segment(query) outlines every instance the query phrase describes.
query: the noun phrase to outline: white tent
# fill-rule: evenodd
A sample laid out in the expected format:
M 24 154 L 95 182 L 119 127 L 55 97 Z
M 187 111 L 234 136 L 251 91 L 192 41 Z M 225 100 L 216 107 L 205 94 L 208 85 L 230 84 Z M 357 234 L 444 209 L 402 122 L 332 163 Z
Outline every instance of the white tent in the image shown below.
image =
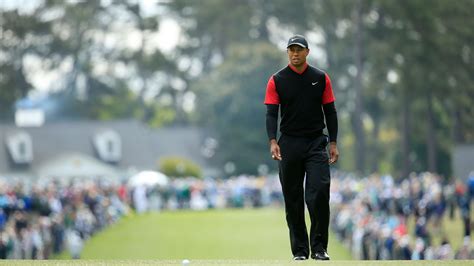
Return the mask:
M 162 173 L 154 171 L 143 171 L 134 175 L 129 179 L 128 184 L 131 186 L 141 186 L 141 185 L 150 187 L 153 186 L 167 186 L 169 181 L 167 176 Z

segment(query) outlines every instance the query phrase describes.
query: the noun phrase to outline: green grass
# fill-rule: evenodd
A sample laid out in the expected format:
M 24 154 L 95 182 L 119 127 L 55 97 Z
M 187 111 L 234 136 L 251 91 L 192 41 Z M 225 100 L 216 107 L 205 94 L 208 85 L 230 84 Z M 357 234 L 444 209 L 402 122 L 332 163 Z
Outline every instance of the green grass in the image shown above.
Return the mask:
M 236 210 L 219 210 L 198 212 L 188 211 L 153 213 L 125 217 L 118 223 L 95 236 L 86 243 L 82 258 L 89 259 L 233 259 L 286 259 L 291 257 L 288 233 L 283 209 L 238 209 Z M 462 242 L 462 223 L 458 214 L 456 219 L 452 221 L 445 217 L 441 227 L 437 229 L 430 225 L 429 230 L 433 232 L 433 244 L 439 245 L 442 235 L 447 235 L 456 251 Z M 333 260 L 351 260 L 351 254 L 331 233 L 328 250 Z M 409 229 L 414 230 L 413 222 L 409 222 Z M 68 254 L 63 254 L 62 258 L 69 258 Z
M 286 259 L 291 258 L 288 233 L 283 209 L 266 209 L 252 210 L 221 210 L 198 212 L 188 211 L 153 213 L 123 218 L 120 222 L 97 235 L 86 243 L 83 253 L 82 258 L 87 259 L 224 259 Z M 350 253 L 331 235 L 328 249 L 333 259 L 351 259 Z

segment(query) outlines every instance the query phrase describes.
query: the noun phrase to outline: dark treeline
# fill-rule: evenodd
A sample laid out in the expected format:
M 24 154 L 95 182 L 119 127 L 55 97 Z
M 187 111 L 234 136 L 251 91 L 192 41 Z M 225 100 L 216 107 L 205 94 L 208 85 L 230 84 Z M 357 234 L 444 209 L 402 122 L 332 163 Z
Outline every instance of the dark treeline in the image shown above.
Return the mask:
M 192 124 L 211 129 L 220 144 L 212 160 L 221 165 L 233 161 L 237 172 L 255 173 L 260 164 L 276 167 L 269 157 L 264 127 L 264 113 L 263 98 L 268 77 L 286 64 L 285 42 L 289 35 L 296 33 L 304 34 L 309 38 L 311 51 L 310 63 L 327 71 L 332 77 L 340 120 L 340 168 L 361 173 L 390 172 L 405 178 L 409 172 L 429 170 L 450 177 L 451 171 L 450 153 L 453 145 L 474 142 L 474 109 L 472 105 L 474 94 L 473 32 L 474 24 L 470 14 L 474 8 L 473 0 L 389 0 L 385 1 L 365 0 L 346 1 L 342 0 L 253 0 L 157 1 L 153 11 L 135 1 L 64 1 L 46 0 L 29 9 L 0 7 L 0 120 L 12 121 L 16 101 L 25 97 L 33 90 L 41 73 L 54 73 L 58 78 L 51 85 L 49 98 L 44 104 L 49 119 L 112 119 L 135 118 L 146 122 L 155 127 L 171 125 Z M 156 36 L 165 18 L 175 20 L 181 29 L 178 45 L 171 51 L 160 50 L 158 44 L 170 41 Z

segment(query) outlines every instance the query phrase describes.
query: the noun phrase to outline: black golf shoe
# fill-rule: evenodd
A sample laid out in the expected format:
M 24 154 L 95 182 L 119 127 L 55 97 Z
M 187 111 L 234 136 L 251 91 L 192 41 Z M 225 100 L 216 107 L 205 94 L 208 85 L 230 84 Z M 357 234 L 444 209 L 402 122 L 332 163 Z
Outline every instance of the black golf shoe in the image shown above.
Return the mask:
M 294 255 L 293 260 L 298 261 L 303 260 L 307 260 L 307 257 L 305 256 L 295 256 Z
M 312 254 L 311 253 L 311 258 L 315 260 L 330 260 L 330 258 L 327 252 L 325 252 L 327 251 L 323 249 L 321 250 L 316 252 Z

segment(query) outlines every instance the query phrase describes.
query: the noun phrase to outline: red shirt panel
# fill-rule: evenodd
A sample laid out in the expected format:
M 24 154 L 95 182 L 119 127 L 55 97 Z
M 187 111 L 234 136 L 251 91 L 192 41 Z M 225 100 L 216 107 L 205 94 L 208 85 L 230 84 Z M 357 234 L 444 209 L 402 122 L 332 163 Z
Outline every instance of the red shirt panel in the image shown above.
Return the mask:
M 326 81 L 326 85 L 325 89 L 323 93 L 322 100 L 322 104 L 325 104 L 330 103 L 335 101 L 335 97 L 333 92 L 331 82 L 329 77 L 326 73 L 325 75 Z
M 280 101 L 278 93 L 277 94 L 275 83 L 272 75 L 269 80 L 267 84 L 267 86 L 265 98 L 264 103 L 267 104 L 280 104 Z

